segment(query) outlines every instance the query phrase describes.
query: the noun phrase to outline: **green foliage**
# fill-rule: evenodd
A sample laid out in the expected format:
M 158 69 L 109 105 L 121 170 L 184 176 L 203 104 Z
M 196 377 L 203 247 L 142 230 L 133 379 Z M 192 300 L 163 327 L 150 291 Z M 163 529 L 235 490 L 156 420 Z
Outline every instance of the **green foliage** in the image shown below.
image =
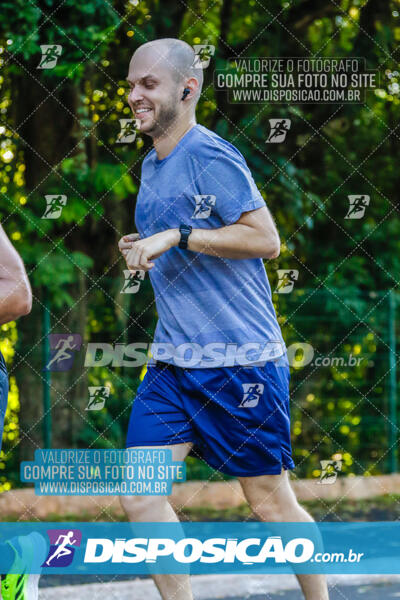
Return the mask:
M 40 44 L 61 44 L 63 48 L 62 56 L 65 61 L 61 61 L 55 68 L 46 72 L 43 76 L 70 77 L 79 80 L 83 73 L 83 69 L 77 69 L 78 65 L 85 62 L 94 63 L 102 58 L 106 52 L 108 46 L 112 41 L 121 19 L 113 7 L 111 2 L 105 2 L 101 0 L 92 0 L 86 3 L 80 3 L 75 0 L 65 0 L 62 5 L 55 0 L 43 0 L 37 3 L 19 1 L 2 3 L 2 20 L 0 26 L 0 38 L 12 40 L 9 50 L 11 54 L 17 58 L 21 55 L 27 61 L 36 55 L 40 58 Z
M 299 280 L 292 295 L 272 295 L 287 344 L 306 341 L 314 347 L 315 357 L 332 356 L 346 358 L 351 353 L 364 359 L 358 367 L 305 367 L 292 370 L 292 398 L 293 444 L 298 476 L 319 476 L 320 460 L 342 455 L 344 474 L 388 472 L 388 307 L 386 291 L 396 287 L 400 268 L 398 209 L 399 94 L 390 91 L 389 84 L 398 82 L 397 64 L 393 57 L 398 45 L 397 2 L 327 4 L 314 8 L 303 2 L 231 2 L 198 0 L 185 5 L 165 1 L 141 0 L 137 3 L 97 0 L 87 2 L 44 0 L 38 3 L 3 1 L 0 42 L 7 67 L 1 80 L 4 133 L 0 154 L 3 167 L 0 173 L 0 216 L 9 235 L 26 262 L 35 295 L 40 298 L 44 287 L 49 293 L 52 310 L 61 323 L 75 303 L 85 307 L 84 337 L 90 341 L 150 341 L 156 320 L 152 290 L 147 279 L 137 296 L 121 295 L 123 265 L 116 248 L 120 235 L 133 231 L 134 202 L 140 183 L 140 165 L 150 145 L 139 136 L 133 145 L 115 144 L 121 118 L 130 118 L 124 80 L 132 53 L 140 43 L 160 37 L 179 37 L 191 44 L 210 43 L 217 49 L 206 75 L 197 119 L 233 143 L 244 154 L 256 182 L 277 223 L 282 239 L 281 256 L 266 265 L 273 290 L 277 282 L 276 269 L 299 269 Z M 216 92 L 212 82 L 213 69 L 225 68 L 228 59 L 236 55 L 244 57 L 362 56 L 371 70 L 379 68 L 380 89 L 358 105 L 228 104 L 223 92 Z M 88 370 L 88 385 L 112 385 L 112 392 L 104 410 L 85 414 L 75 443 L 82 446 L 122 447 L 129 413 L 140 378 L 136 369 L 106 367 Z M 53 129 L 62 134 L 50 141 L 55 149 L 68 137 L 63 160 L 49 164 L 47 177 L 29 188 L 27 174 L 32 175 L 32 157 L 28 152 L 48 130 L 45 117 L 35 112 L 27 121 L 32 129 L 24 130 L 18 111 L 30 76 L 48 87 L 53 81 L 56 95 L 69 91 L 70 124 L 61 105 Z M 293 122 L 285 144 L 265 144 L 270 118 L 290 118 Z M 370 194 L 371 201 L 363 220 L 345 220 L 349 194 Z M 66 194 L 69 200 L 58 220 L 43 220 L 44 194 Z M 37 70 L 41 44 L 62 44 L 62 54 L 54 70 Z M 189 477 L 215 477 L 213 472 L 189 458 Z M 78 287 L 83 274 L 88 289 Z

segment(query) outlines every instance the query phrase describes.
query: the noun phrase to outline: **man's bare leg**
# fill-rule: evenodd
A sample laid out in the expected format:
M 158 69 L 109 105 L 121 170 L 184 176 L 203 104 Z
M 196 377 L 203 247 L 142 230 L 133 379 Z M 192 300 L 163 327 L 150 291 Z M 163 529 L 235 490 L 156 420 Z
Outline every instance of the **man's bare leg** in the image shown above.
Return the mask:
M 131 522 L 180 522 L 169 501 L 168 497 L 164 496 L 120 496 L 121 504 Z M 163 600 L 193 600 L 189 575 L 183 574 L 176 575 L 168 574 L 154 574 L 152 577 L 160 593 Z M 172 458 L 175 462 L 184 460 L 190 451 L 193 444 L 189 443 L 166 446 L 152 446 L 148 448 L 152 450 L 167 448 L 172 450 Z
M 267 475 L 252 477 L 239 478 L 245 496 L 251 508 L 261 521 L 268 522 L 315 522 L 312 518 L 298 503 L 293 490 L 290 484 L 287 472 L 283 470 L 280 475 Z M 317 574 L 298 574 L 296 575 L 306 600 L 330 600 L 325 576 Z

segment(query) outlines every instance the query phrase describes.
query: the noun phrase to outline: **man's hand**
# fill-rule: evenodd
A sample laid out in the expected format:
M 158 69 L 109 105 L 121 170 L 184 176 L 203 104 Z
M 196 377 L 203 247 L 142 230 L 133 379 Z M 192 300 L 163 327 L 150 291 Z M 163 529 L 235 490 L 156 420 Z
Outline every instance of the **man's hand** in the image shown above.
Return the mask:
M 133 247 L 133 242 L 139 239 L 140 237 L 138 233 L 133 233 L 122 237 L 119 242 L 118 244 L 120 252 L 121 252 L 125 259 L 127 255 L 129 250 Z
M 178 245 L 180 237 L 179 229 L 170 229 L 140 240 L 138 234 L 131 234 L 122 238 L 119 243 L 119 247 L 126 261 L 127 266 L 130 271 L 135 271 L 139 270 L 148 271 L 155 266 L 152 261 L 160 256 L 174 246 Z

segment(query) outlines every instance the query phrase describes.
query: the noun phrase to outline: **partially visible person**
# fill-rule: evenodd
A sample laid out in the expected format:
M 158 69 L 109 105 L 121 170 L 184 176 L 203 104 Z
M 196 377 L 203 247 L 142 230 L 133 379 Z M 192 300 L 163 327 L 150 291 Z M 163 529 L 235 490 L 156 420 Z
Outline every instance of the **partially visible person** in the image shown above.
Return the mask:
M 7 323 L 27 314 L 31 311 L 32 303 L 32 292 L 22 259 L 10 241 L 0 223 L 0 325 Z
M 45 552 L 45 543 L 43 537 L 39 534 L 34 532 L 27 536 L 19 536 L 0 544 L 0 551 L 2 559 L 2 565 L 8 565 L 9 572 L 1 577 L 1 600 L 37 600 L 39 575 L 28 573 L 32 570 L 33 560 Z M 30 284 L 21 258 L 13 246 L 0 223 L 0 325 L 13 321 L 30 313 L 32 305 L 32 294 Z M 3 435 L 4 421 L 7 406 L 8 392 L 9 387 L 7 370 L 3 355 L 0 350 L 0 450 Z
M 32 305 L 32 293 L 28 278 L 21 258 L 13 246 L 0 223 L 0 326 L 14 320 L 30 313 Z M 0 350 L 0 450 L 3 432 L 5 412 L 7 407 L 8 389 L 8 378 L 6 366 L 3 355 Z

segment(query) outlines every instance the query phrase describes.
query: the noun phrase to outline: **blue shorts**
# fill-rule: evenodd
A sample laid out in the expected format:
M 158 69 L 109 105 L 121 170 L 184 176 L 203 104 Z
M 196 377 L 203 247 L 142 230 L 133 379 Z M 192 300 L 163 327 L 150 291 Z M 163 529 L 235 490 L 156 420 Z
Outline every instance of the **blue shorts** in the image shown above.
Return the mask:
M 267 361 L 264 366 L 187 369 L 170 364 L 157 362 L 155 366 L 149 367 L 139 388 L 132 408 L 125 447 L 152 446 L 164 446 L 189 442 L 194 444 L 191 455 L 204 460 L 213 468 L 231 476 L 244 477 L 281 473 L 282 469 L 293 469 L 295 465 L 291 456 L 289 393 L 290 370 L 288 365 L 278 366 L 279 361 Z

